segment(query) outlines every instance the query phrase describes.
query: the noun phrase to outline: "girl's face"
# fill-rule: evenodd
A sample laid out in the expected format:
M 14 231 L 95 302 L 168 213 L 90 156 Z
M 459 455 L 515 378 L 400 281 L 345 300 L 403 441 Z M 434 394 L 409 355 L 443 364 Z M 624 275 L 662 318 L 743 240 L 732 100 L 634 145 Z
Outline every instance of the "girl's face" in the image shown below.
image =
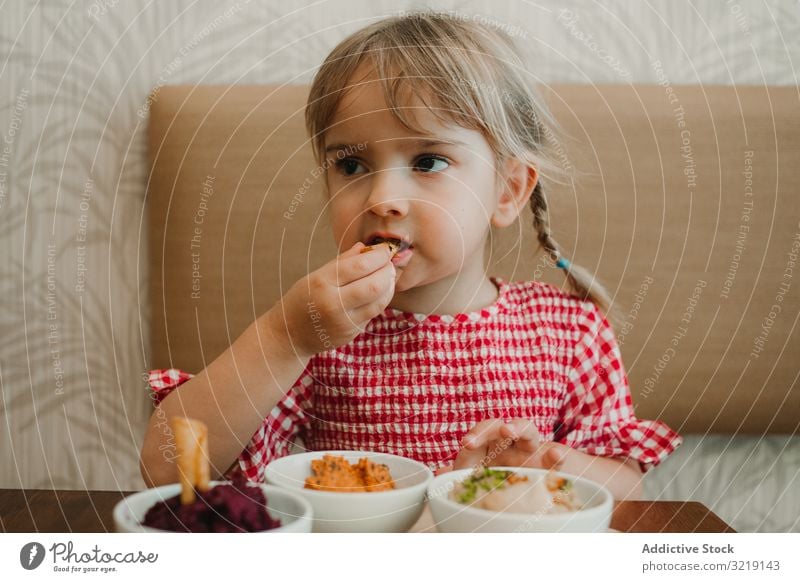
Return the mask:
M 454 125 L 443 125 L 416 97 L 409 105 L 420 124 L 435 134 L 433 138 L 422 136 L 403 126 L 389 110 L 379 83 L 370 78 L 359 84 L 348 88 L 325 135 L 327 185 L 331 196 L 329 208 L 334 236 L 341 252 L 360 241 L 370 245 L 372 237 L 398 238 L 410 243 L 410 248 L 394 257 L 393 261 L 398 271 L 396 293 L 428 284 L 463 271 L 484 273 L 484 247 L 497 201 L 497 186 L 493 151 L 481 132 Z

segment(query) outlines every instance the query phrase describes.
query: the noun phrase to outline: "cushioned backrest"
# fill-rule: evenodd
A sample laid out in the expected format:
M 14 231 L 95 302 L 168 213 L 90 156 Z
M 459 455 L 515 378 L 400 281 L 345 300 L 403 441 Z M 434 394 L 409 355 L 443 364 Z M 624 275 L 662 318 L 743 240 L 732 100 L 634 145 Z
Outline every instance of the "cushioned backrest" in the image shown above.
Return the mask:
M 562 166 L 577 173 L 573 184 L 548 187 L 554 233 L 569 257 L 593 271 L 610 288 L 618 318 L 616 326 L 638 416 L 662 419 L 683 432 L 795 432 L 800 422 L 800 391 L 795 391 L 800 343 L 797 327 L 800 281 L 795 261 L 800 241 L 800 120 L 797 92 L 790 88 L 663 86 L 555 86 L 546 91 L 549 103 L 572 139 L 562 142 Z M 254 318 L 268 309 L 296 280 L 333 257 L 335 249 L 324 212 L 320 183 L 303 125 L 306 86 L 162 87 L 154 96 L 150 124 L 151 173 L 148 189 L 152 291 L 152 366 L 199 370 L 226 348 Z M 490 271 L 509 279 L 542 279 L 562 286 L 564 279 L 536 249 L 529 209 L 524 211 L 520 228 L 510 228 L 500 236 Z

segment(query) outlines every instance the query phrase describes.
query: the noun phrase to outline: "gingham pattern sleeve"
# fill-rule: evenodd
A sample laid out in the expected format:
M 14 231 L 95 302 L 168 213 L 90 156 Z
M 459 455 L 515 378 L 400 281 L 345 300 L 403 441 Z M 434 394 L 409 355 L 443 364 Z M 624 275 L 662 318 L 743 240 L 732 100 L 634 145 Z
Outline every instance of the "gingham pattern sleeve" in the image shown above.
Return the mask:
M 151 395 L 156 405 L 160 404 L 163 399 L 176 388 L 193 377 L 193 374 L 174 368 L 169 369 L 158 369 L 150 370 L 148 376 L 149 385 L 152 391 Z
M 237 459 L 238 466 L 226 472 L 226 477 L 231 478 L 236 473 L 241 473 L 252 481 L 262 482 L 264 478 L 264 469 L 268 463 L 289 453 L 293 440 L 308 426 L 311 417 L 308 410 L 311 404 L 312 386 L 312 376 L 307 367 L 291 388 L 270 412 Z M 193 374 L 177 369 L 153 369 L 149 373 L 149 383 L 157 406 L 170 392 L 193 377 Z
M 293 441 L 298 434 L 302 434 L 308 427 L 312 418 L 310 410 L 313 390 L 313 377 L 307 367 L 292 387 L 272 410 L 240 456 L 239 463 L 241 470 L 250 481 L 263 482 L 265 467 L 273 460 L 288 455 Z
M 569 379 L 569 384 L 562 412 L 561 425 L 555 436 L 557 441 L 589 454 L 597 456 L 630 458 L 638 461 L 643 472 L 657 465 L 681 444 L 683 439 L 663 422 L 637 419 L 634 414 L 628 381 L 617 342 L 609 322 L 593 303 L 587 302 L 586 309 L 579 317 L 580 337 L 576 344 Z

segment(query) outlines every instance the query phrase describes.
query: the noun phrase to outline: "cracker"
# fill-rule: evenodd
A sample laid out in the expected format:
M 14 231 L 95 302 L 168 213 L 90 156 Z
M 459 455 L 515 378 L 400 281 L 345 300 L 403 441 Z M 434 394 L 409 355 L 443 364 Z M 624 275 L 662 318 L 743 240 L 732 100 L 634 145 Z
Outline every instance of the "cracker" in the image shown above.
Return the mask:
M 380 245 L 388 245 L 392 256 L 396 255 L 400 250 L 401 246 L 400 243 L 393 241 L 384 241 L 375 245 L 373 245 L 364 247 L 360 252 L 362 254 L 370 251 L 376 248 Z
M 208 430 L 206 425 L 201 421 L 184 417 L 173 417 L 170 422 L 173 430 L 178 456 L 178 465 L 179 481 L 181 485 L 181 503 L 185 505 L 194 502 L 196 498 L 195 490 L 206 492 L 210 489 L 210 470 L 208 452 Z

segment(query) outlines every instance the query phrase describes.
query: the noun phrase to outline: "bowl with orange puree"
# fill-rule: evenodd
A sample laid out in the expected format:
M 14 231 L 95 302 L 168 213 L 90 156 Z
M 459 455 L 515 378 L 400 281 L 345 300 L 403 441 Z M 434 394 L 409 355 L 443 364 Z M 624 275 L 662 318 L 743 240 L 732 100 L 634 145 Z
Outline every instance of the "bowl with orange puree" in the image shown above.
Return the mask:
M 419 518 L 424 508 L 426 490 L 434 476 L 427 466 L 419 462 L 392 454 L 363 451 L 316 451 L 289 455 L 271 462 L 265 469 L 265 478 L 269 484 L 299 494 L 310 503 L 313 509 L 313 532 L 404 532 L 409 530 Z

